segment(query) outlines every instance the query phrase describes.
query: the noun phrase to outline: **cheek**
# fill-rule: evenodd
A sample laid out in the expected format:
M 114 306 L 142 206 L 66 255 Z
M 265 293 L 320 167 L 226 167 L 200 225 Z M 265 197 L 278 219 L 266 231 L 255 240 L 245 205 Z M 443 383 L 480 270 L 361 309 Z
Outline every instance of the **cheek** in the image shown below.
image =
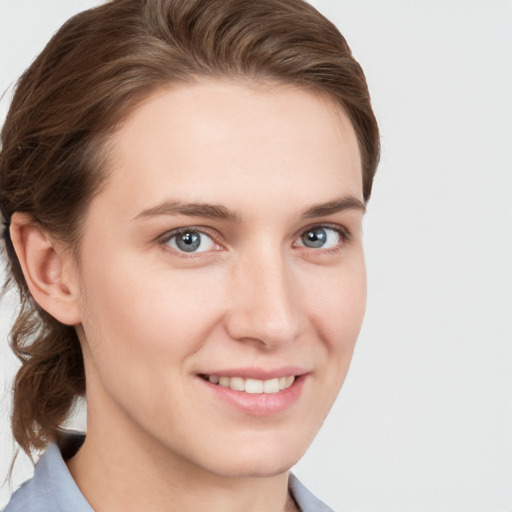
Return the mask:
M 309 293 L 304 293 L 308 298 L 309 308 L 312 314 L 312 321 L 332 356 L 340 356 L 344 358 L 347 354 L 351 354 L 356 342 L 362 323 L 366 308 L 366 274 L 364 260 L 361 253 L 361 257 L 350 259 L 342 269 L 331 269 L 323 275 L 321 280 L 317 277 L 310 287 Z
M 109 346 L 112 350 L 124 352 L 141 352 L 142 357 L 153 356 L 159 358 L 167 352 L 177 356 L 183 353 L 195 350 L 219 318 L 221 305 L 218 299 L 218 292 L 222 278 L 219 271 L 198 272 L 174 271 L 156 264 L 143 267 L 138 260 L 119 260 L 108 269 L 102 270 L 93 269 L 83 276 L 83 285 L 86 302 L 84 306 L 84 328 L 88 326 L 95 336 L 97 342 Z
M 134 403 L 145 404 L 141 409 L 148 415 L 156 414 L 164 403 L 172 403 L 188 391 L 183 388 L 184 376 L 188 375 L 193 354 L 200 350 L 219 317 L 214 278 L 210 280 L 211 286 L 206 286 L 203 279 L 192 279 L 183 273 L 175 274 L 170 272 L 154 273 L 119 264 L 115 266 L 116 272 L 94 271 L 84 276 L 84 294 L 88 301 L 84 305 L 83 324 L 87 339 L 85 352 L 89 395 L 90 400 L 107 395 L 130 416 L 139 414 L 133 407 Z M 167 390 L 176 390 L 172 395 Z

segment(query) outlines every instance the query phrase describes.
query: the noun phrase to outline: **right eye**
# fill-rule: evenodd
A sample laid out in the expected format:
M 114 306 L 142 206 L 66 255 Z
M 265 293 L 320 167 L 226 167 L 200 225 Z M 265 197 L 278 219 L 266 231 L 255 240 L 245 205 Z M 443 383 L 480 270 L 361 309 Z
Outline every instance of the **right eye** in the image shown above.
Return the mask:
M 180 252 L 191 253 L 206 252 L 214 249 L 216 245 L 212 238 L 199 230 L 191 229 L 184 229 L 170 234 L 165 243 L 171 248 Z

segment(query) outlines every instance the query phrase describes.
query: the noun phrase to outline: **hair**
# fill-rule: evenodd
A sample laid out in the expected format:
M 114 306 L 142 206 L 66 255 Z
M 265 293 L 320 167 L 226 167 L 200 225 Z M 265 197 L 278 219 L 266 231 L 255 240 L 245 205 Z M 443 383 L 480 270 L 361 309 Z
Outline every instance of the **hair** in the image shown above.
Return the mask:
M 352 55 L 346 41 L 333 24 L 303 0 L 113 0 L 75 16 L 65 23 L 19 80 L 1 135 L 0 170 L 0 209 L 4 219 L 4 237 L 8 268 L 6 287 L 16 285 L 20 299 L 19 311 L 10 333 L 10 344 L 21 365 L 15 379 L 12 428 L 17 443 L 29 455 L 57 438 L 76 398 L 85 394 L 85 376 L 81 347 L 74 327 L 62 324 L 38 306 L 30 294 L 9 235 L 9 223 L 14 212 L 24 212 L 47 233 L 78 251 L 82 221 L 88 204 L 108 177 L 106 143 L 129 113 L 152 92 L 173 84 L 185 84 L 201 78 L 228 80 L 246 79 L 295 85 L 323 94 L 345 110 L 354 127 L 361 155 L 364 201 L 369 199 L 379 156 L 379 135 L 363 71 Z

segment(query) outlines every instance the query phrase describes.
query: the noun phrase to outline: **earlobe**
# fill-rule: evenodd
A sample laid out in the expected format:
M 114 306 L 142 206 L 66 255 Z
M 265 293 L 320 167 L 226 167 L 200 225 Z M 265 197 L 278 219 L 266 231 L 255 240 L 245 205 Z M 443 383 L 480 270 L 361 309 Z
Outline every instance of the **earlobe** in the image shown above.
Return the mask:
M 42 308 L 59 321 L 68 325 L 78 325 L 80 321 L 77 280 L 75 274 L 69 268 L 72 256 L 69 252 L 57 246 L 52 239 L 29 215 L 17 212 L 12 216 L 10 228 L 11 239 L 14 247 L 30 292 L 35 300 Z

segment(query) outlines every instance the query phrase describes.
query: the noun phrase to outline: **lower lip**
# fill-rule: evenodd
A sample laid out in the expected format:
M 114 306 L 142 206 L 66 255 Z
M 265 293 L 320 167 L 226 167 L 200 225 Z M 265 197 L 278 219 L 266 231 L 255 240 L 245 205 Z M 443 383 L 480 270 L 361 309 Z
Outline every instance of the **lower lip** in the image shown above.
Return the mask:
M 233 390 L 228 387 L 224 387 L 217 384 L 213 384 L 201 377 L 197 377 L 216 398 L 246 414 L 257 416 L 270 416 L 282 413 L 288 409 L 297 402 L 302 392 L 307 375 L 301 375 L 296 377 L 292 385 L 287 389 L 274 393 L 260 393 L 254 394 Z

